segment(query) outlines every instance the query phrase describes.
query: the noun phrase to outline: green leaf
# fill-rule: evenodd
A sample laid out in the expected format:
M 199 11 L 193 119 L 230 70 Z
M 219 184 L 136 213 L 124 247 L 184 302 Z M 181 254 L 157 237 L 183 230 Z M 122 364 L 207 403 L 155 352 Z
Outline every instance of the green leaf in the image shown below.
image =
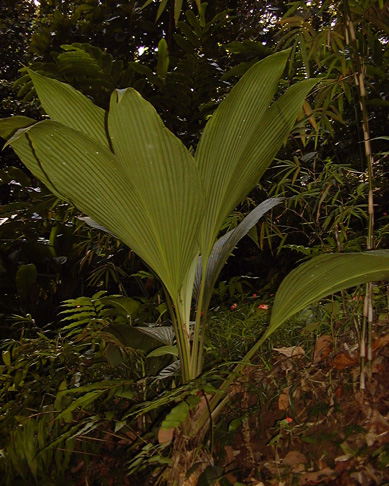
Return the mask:
M 134 385 L 134 381 L 119 379 L 115 379 L 113 380 L 104 380 L 99 382 L 91 383 L 87 385 L 75 387 L 74 388 L 66 389 L 59 390 L 58 395 L 63 396 L 70 394 L 79 394 L 88 392 L 93 391 L 99 391 L 97 390 L 107 391 L 118 388 L 122 386 L 126 386 L 126 387 Z
M 84 395 L 75 400 L 59 414 L 56 418 L 58 420 L 62 418 L 70 412 L 74 410 L 79 407 L 85 407 L 90 404 L 92 403 L 100 397 L 105 391 L 106 390 L 101 390 L 103 391 L 94 391 L 87 393 Z
M 35 264 L 27 264 L 25 265 L 21 265 L 17 272 L 15 277 L 17 289 L 19 294 L 21 298 L 26 299 L 31 295 L 35 288 L 37 277 L 37 270 Z
M 190 409 L 189 405 L 184 401 L 173 408 L 168 414 L 163 422 L 162 421 L 161 428 L 163 429 L 176 428 L 184 421 L 188 414 Z
M 111 233 L 104 227 L 100 225 L 94 221 L 89 217 L 85 216 L 87 217 L 78 217 L 79 220 L 83 221 L 89 226 L 92 228 L 97 229 L 100 231 L 102 231 L 110 234 L 115 237 L 116 236 Z
M 159 19 L 163 12 L 166 7 L 167 3 L 168 0 L 160 0 L 160 4 L 158 9 L 156 17 L 156 22 Z
M 167 129 L 151 104 L 147 102 L 133 89 L 116 91 L 112 96 L 108 124 L 113 148 L 137 192 L 139 202 L 134 208 L 140 220 L 140 224 L 131 231 L 142 239 L 142 246 L 147 252 L 147 259 L 132 245 L 133 249 L 148 262 L 161 278 L 174 300 L 198 249 L 197 237 L 204 206 L 204 198 L 198 171 L 193 158 L 181 142 Z
M 2 357 L 3 361 L 6 366 L 10 366 L 11 364 L 11 355 L 10 351 L 6 350 L 3 350 L 2 353 Z
M 237 244 L 255 225 L 262 216 L 281 202 L 283 198 L 273 198 L 265 201 L 260 204 L 247 215 L 236 228 L 227 233 L 217 241 L 213 247 L 207 263 L 205 283 L 206 287 L 204 291 L 203 304 L 203 308 L 207 308 L 212 295 L 213 288 L 222 269 L 228 258 Z M 195 294 L 198 293 L 201 281 L 202 269 L 201 258 L 198 262 L 195 283 Z
M 169 355 L 178 356 L 178 351 L 177 346 L 169 345 L 165 345 L 167 346 L 162 346 L 150 352 L 146 357 L 148 358 L 162 356 Z
M 158 54 L 157 73 L 160 79 L 164 81 L 166 80 L 168 70 L 169 62 L 169 56 L 168 47 L 166 42 L 164 38 L 159 41 L 158 48 Z
M 46 112 L 53 121 L 57 121 L 75 130 L 82 132 L 90 137 L 104 147 L 108 148 L 108 140 L 106 132 L 105 119 L 106 114 L 104 110 L 93 104 L 91 100 L 67 84 L 38 74 L 30 70 L 28 70 L 41 103 Z
M 236 41 L 224 44 L 223 48 L 230 52 L 237 54 L 243 54 L 247 57 L 255 56 L 257 58 L 265 58 L 273 53 L 272 49 L 268 47 L 263 45 L 261 41 L 243 40 L 245 41 Z
M 119 348 L 113 344 L 112 343 L 108 343 L 108 344 L 104 350 L 104 355 L 111 367 L 115 367 L 120 365 L 123 361 L 123 356 Z
M 261 341 L 271 334 L 289 318 L 309 305 L 333 293 L 372 281 L 389 280 L 389 250 L 376 250 L 367 252 L 343 254 L 328 254 L 317 257 L 301 265 L 290 273 L 282 282 L 276 294 L 269 327 Z
M 148 327 L 138 326 L 134 329 L 154 338 L 160 342 L 166 345 L 172 345 L 174 338 L 174 332 L 172 326 L 168 326 Z
M 176 25 L 178 23 L 182 8 L 183 2 L 183 0 L 175 0 L 174 9 L 174 17 Z
M 33 119 L 23 116 L 12 116 L 14 117 L 5 118 L 0 120 L 0 136 L 7 140 L 11 137 L 20 129 L 25 128 L 32 125 L 36 123 Z
M 100 298 L 103 304 L 112 306 L 116 310 L 117 314 L 122 316 L 126 318 L 135 314 L 138 310 L 140 306 L 139 302 L 129 297 L 119 296 L 108 296 Z
M 54 121 L 43 121 L 18 133 L 8 142 L 31 171 L 45 183 L 55 194 L 67 200 L 128 245 L 159 275 L 174 300 L 198 250 L 197 235 L 204 204 L 199 175 L 193 159 L 185 147 L 164 125 L 154 108 L 132 89 L 113 93 L 108 123 L 113 147 L 116 155 L 84 134 Z
M 39 451 L 39 455 L 47 451 L 48 449 L 53 448 L 65 440 L 69 440 L 80 435 L 85 435 L 91 432 L 99 426 L 101 425 L 101 421 L 100 417 L 96 416 L 88 416 L 87 418 L 78 423 L 62 434 L 57 438 L 41 450 Z
M 12 146 L 18 156 L 31 172 L 45 184 L 50 191 L 58 197 L 64 200 L 68 200 L 53 184 L 48 175 L 37 158 L 31 142 L 30 132 L 34 127 L 34 131 L 41 129 L 41 126 L 49 122 L 45 121 L 44 122 L 40 122 L 25 128 L 20 129 L 10 138 L 5 146 L 10 145 Z
M 279 79 L 284 69 L 290 50 L 276 53 L 255 64 L 240 80 L 221 104 L 207 124 L 200 140 L 196 155 L 200 173 L 204 183 L 208 205 L 201 232 L 201 252 L 204 259 L 208 257 L 218 232 L 226 218 L 236 206 L 255 185 L 268 167 L 293 126 L 298 113 L 306 96 L 316 81 L 308 80 L 293 86 L 279 99 L 269 107 L 278 86 Z
M 135 349 L 140 349 L 146 353 L 150 351 L 158 345 L 158 340 L 153 336 L 151 334 L 147 336 L 139 331 L 138 327 L 131 326 L 127 324 L 114 323 L 110 326 L 106 328 L 106 332 L 112 334 L 117 341 L 124 347 Z
M 223 470 L 224 469 L 219 466 L 215 466 L 211 465 L 212 466 L 207 466 L 205 470 L 203 471 L 199 477 L 198 482 L 198 486 L 214 486 L 220 482 L 218 481 L 223 474 Z
M 153 2 L 153 0 L 148 0 L 141 6 L 141 10 L 145 8 L 147 6 Z
M 129 399 L 134 399 L 136 396 L 137 395 L 135 391 L 127 387 L 120 387 L 115 393 L 114 395 L 118 397 Z
M 208 4 L 206 3 L 201 3 L 201 0 L 196 0 L 196 3 L 197 5 L 200 18 L 200 27 L 204 28 L 206 25 L 206 18 L 205 16 L 206 8 Z
M 157 380 L 161 380 L 174 377 L 179 369 L 180 369 L 180 361 L 176 360 L 161 370 L 156 378 Z

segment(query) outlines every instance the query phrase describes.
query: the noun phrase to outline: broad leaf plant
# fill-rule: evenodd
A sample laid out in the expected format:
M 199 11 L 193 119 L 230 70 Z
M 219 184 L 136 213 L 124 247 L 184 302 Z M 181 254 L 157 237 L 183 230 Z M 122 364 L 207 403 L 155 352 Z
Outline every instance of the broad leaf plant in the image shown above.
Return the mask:
M 293 85 L 274 101 L 275 95 L 290 52 L 286 50 L 274 54 L 257 63 L 245 74 L 221 103 L 205 127 L 194 156 L 164 124 L 152 105 L 131 88 L 112 92 L 108 113 L 96 106 L 86 97 L 68 85 L 29 71 L 42 106 L 49 118 L 39 122 L 19 115 L 0 121 L 0 133 L 32 173 L 42 181 L 54 194 L 76 207 L 90 218 L 90 222 L 110 232 L 134 250 L 159 277 L 165 289 L 175 335 L 183 385 L 202 374 L 206 320 L 212 289 L 223 266 L 234 247 L 264 213 L 278 204 L 280 199 L 266 200 L 251 212 L 235 229 L 218 239 L 219 232 L 226 218 L 254 187 L 269 166 L 293 127 L 305 99 L 317 80 L 307 79 Z M 322 255 L 300 266 L 285 278 L 276 295 L 269 328 L 243 360 L 247 363 L 265 339 L 290 317 L 308 305 L 334 292 L 370 281 L 387 279 L 389 275 L 389 250 L 358 253 Z M 243 362 L 221 386 L 192 428 L 195 434 L 209 427 L 208 413 L 217 415 L 228 398 L 228 388 Z

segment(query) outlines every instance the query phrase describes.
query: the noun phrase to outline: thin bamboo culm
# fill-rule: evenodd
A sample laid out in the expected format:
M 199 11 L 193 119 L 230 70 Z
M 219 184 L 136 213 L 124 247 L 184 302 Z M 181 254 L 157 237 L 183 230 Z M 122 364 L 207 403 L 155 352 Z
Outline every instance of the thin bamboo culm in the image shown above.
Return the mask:
M 368 230 L 366 246 L 368 251 L 374 249 L 374 201 L 373 197 L 374 185 L 374 161 L 371 150 L 369 124 L 366 103 L 365 76 L 365 71 L 364 64 L 359 55 L 355 31 L 351 18 L 348 2 L 345 0 L 346 40 L 350 48 L 351 48 L 354 62 L 354 71 L 355 83 L 358 89 L 360 109 L 362 116 L 362 124 L 364 147 L 368 176 Z M 367 349 L 367 375 L 369 380 L 371 378 L 372 358 L 372 327 L 373 317 L 372 292 L 373 286 L 371 282 L 366 285 L 363 313 L 362 326 L 360 345 L 360 362 L 361 366 L 360 381 L 360 389 L 364 391 L 366 380 L 366 327 L 368 336 Z

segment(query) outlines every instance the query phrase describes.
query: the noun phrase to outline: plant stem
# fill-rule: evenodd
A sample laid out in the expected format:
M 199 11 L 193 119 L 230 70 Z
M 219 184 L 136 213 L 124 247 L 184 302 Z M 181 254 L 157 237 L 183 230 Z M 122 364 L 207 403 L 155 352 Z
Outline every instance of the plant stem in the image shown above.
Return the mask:
M 264 334 L 246 354 L 242 361 L 241 361 L 227 377 L 219 388 L 220 393 L 213 396 L 209 403 L 209 408 L 211 411 L 213 420 L 215 420 L 228 402 L 230 398 L 227 394 L 229 388 L 244 367 L 250 364 L 250 360 L 256 353 L 263 343 L 271 333 L 268 329 Z M 206 425 L 208 414 L 203 412 L 193 428 L 193 433 L 194 435 Z
M 183 322 L 180 314 L 180 310 L 177 303 L 174 308 L 171 299 L 167 291 L 165 290 L 166 301 L 170 315 L 172 319 L 173 328 L 176 336 L 178 352 L 181 362 L 181 366 L 182 380 L 184 384 L 189 382 L 191 380 L 190 365 L 190 349 L 189 336 L 186 336 L 186 329 Z
M 204 309 L 204 314 L 203 319 L 201 315 L 203 303 L 203 300 L 205 285 L 206 267 L 205 258 L 202 263 L 202 276 L 197 303 L 194 332 L 193 339 L 193 343 L 191 357 L 191 368 L 193 373 L 192 380 L 201 374 L 203 357 L 203 336 L 205 329 L 205 323 L 206 313 L 207 309 Z M 200 335 L 200 330 L 201 332 L 201 338 Z
M 366 246 L 368 251 L 374 249 L 374 202 L 373 198 L 374 184 L 374 171 L 373 173 L 374 162 L 371 149 L 368 116 L 366 104 L 365 70 L 358 52 L 358 47 L 354 27 L 351 18 L 348 1 L 346 0 L 344 4 L 345 8 L 346 32 L 346 39 L 353 50 L 355 70 L 355 84 L 359 90 L 359 100 L 362 117 L 362 125 L 364 144 L 364 148 L 367 166 L 369 191 L 368 194 L 368 230 Z M 372 322 L 373 318 L 372 303 L 372 285 L 370 282 L 366 287 L 363 318 L 360 348 L 361 364 L 361 380 L 360 387 L 363 391 L 365 384 L 365 349 L 366 323 L 368 323 L 368 372 L 369 380 L 371 377 L 371 370 L 372 352 L 371 348 L 372 338 Z

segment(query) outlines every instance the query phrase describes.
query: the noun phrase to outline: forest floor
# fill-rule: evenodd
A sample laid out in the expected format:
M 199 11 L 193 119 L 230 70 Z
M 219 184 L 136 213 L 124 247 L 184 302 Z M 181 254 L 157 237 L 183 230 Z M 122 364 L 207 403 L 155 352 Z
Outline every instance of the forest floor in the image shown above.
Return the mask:
M 230 406 L 214 425 L 213 445 L 208 438 L 205 446 L 211 453 L 213 462 L 196 482 L 191 481 L 191 472 L 182 486 L 311 486 L 315 485 L 350 486 L 389 486 L 389 320 L 376 324 L 372 347 L 373 357 L 370 376 L 366 376 L 365 390 L 361 391 L 359 351 L 355 338 L 346 328 L 344 334 L 337 332 L 335 339 L 328 334 L 323 334 L 308 343 L 302 339 L 299 346 L 274 347 L 270 345 L 230 388 Z M 90 459 L 88 468 L 82 457 L 72 471 L 75 486 L 117 486 L 138 486 L 158 484 L 160 467 L 148 469 L 138 475 L 129 475 L 125 465 L 128 460 L 128 441 L 123 440 L 115 445 L 111 434 L 106 447 Z
M 370 378 L 366 378 L 365 391 L 360 391 L 360 366 L 357 346 L 338 341 L 335 346 L 330 335 L 323 335 L 317 339 L 312 351 L 308 353 L 300 346 L 273 349 L 270 366 L 261 364 L 248 370 L 242 384 L 235 385 L 235 401 L 225 419 L 229 424 L 229 430 L 234 423 L 231 419 L 235 412 L 238 425 L 234 436 L 215 449 L 221 458 L 223 473 L 232 485 L 249 484 L 256 486 L 291 486 L 310 485 L 357 486 L 389 485 L 389 335 L 382 331 L 388 327 L 386 322 L 381 328 L 381 335 L 373 340 L 373 358 Z

